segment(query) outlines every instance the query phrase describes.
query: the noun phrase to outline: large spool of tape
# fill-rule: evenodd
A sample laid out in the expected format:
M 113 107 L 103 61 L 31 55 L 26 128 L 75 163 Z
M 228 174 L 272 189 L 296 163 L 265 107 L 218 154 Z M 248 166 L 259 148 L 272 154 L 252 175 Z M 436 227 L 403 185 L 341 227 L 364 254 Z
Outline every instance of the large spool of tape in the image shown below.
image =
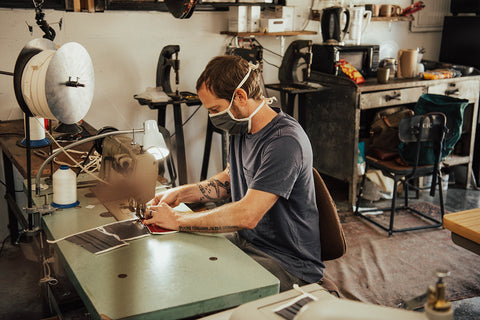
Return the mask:
M 74 42 L 67 43 L 56 50 L 48 43 L 36 41 L 34 47 L 29 43 L 20 54 L 15 67 L 14 85 L 18 102 L 24 112 L 37 117 L 52 119 L 56 119 L 65 124 L 73 124 L 83 119 L 92 104 L 95 83 L 93 65 L 89 55 L 85 48 L 79 44 Z

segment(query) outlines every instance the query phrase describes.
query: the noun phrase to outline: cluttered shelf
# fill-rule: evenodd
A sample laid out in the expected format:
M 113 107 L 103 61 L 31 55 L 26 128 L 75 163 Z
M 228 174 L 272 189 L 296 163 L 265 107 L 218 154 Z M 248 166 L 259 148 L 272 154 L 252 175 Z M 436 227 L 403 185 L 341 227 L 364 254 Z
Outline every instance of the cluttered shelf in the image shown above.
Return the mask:
M 407 21 L 413 21 L 414 19 L 415 18 L 411 15 L 409 16 L 400 16 L 384 17 L 378 16 L 380 17 L 373 17 L 372 16 L 371 21 L 381 21 L 388 22 Z
M 266 32 L 239 32 L 225 31 L 221 31 L 220 34 L 222 34 L 241 37 L 256 36 L 286 36 L 307 35 L 314 35 L 318 33 L 315 31 L 294 31 L 274 32 L 270 32 L 272 33 Z

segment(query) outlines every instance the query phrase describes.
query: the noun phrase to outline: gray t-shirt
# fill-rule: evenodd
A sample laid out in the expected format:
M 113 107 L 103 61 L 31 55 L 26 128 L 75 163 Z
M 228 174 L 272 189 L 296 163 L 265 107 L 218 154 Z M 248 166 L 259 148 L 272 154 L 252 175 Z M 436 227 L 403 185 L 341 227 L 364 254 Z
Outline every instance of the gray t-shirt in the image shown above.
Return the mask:
M 325 266 L 321 260 L 321 254 L 319 228 L 319 218 L 316 205 L 314 183 L 312 171 L 312 149 L 307 135 L 295 119 L 280 111 L 275 118 L 260 131 L 254 134 L 230 135 L 230 150 L 228 159 L 230 167 L 231 188 L 233 201 L 238 201 L 244 197 L 248 189 L 253 189 L 272 193 L 280 197 L 274 205 L 264 216 L 254 229 L 239 231 L 240 236 L 247 240 L 258 249 L 277 259 L 284 269 L 302 280 L 313 283 L 322 279 Z

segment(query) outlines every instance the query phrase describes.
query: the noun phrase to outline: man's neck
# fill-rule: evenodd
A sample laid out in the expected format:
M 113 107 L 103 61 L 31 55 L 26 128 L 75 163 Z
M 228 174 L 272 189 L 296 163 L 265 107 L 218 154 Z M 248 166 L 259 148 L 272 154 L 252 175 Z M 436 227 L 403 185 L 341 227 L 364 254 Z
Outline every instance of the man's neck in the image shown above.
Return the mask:
M 269 123 L 274 119 L 277 114 L 269 105 L 265 103 L 261 108 L 252 118 L 251 130 L 250 133 L 253 134 L 261 130 L 262 129 Z M 253 108 L 251 109 L 255 110 L 263 101 L 263 99 L 259 100 L 254 100 L 252 104 Z

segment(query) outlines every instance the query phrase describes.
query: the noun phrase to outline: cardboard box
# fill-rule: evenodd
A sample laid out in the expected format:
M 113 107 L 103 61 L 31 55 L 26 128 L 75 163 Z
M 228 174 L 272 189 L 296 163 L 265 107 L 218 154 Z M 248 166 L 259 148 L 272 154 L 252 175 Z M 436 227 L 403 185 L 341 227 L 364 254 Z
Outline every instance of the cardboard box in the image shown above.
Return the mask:
M 273 33 L 276 32 L 284 32 L 285 30 L 285 23 L 284 19 L 276 18 L 265 19 L 263 18 L 260 23 L 260 31 L 265 32 Z
M 260 31 L 260 27 L 261 7 L 259 6 L 249 6 L 247 12 L 248 10 L 247 28 L 248 32 L 256 32 Z
M 284 19 L 285 26 L 285 30 L 283 31 L 293 31 L 294 21 L 295 7 L 291 6 L 276 6 L 275 9 L 276 14 L 276 18 L 279 18 Z
M 248 31 L 247 26 L 247 6 L 229 6 L 228 23 L 228 31 L 233 32 L 246 32 Z

